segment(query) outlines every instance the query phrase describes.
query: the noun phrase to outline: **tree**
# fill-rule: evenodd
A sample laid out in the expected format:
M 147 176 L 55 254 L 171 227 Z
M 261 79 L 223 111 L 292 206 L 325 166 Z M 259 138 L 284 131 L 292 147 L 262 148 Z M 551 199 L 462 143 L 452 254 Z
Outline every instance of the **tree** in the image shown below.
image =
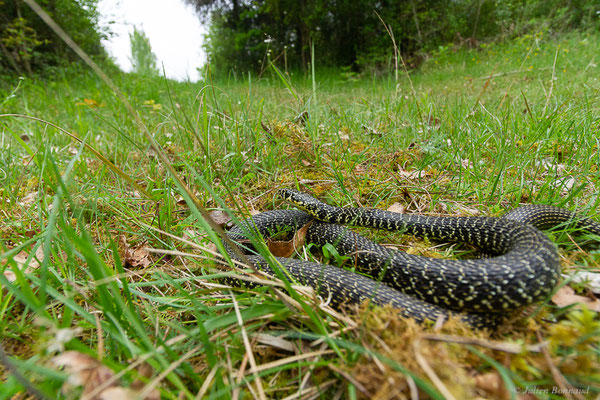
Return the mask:
M 132 64 L 132 68 L 135 73 L 146 76 L 158 75 L 159 71 L 157 67 L 157 60 L 156 56 L 152 51 L 150 41 L 143 31 L 134 26 L 133 33 L 130 33 L 130 37 L 131 55 L 130 60 Z
M 70 64 L 79 60 L 75 53 L 21 0 L 0 0 L 0 70 L 11 70 L 20 74 L 30 74 L 34 71 L 42 69 L 48 66 Z M 97 0 L 37 0 L 38 4 L 44 9 L 87 54 L 99 61 L 107 60 L 107 55 L 101 43 L 101 39 L 107 36 L 108 32 L 103 32 L 98 25 Z
M 231 70 L 258 71 L 264 69 L 266 59 L 294 68 L 305 68 L 310 61 L 311 45 L 315 50 L 315 63 L 321 66 L 350 67 L 356 70 L 367 68 L 383 69 L 394 56 L 391 34 L 409 68 L 417 66 L 427 53 L 449 44 L 477 46 L 480 41 L 513 36 L 544 27 L 555 31 L 580 28 L 597 29 L 600 24 L 597 14 L 600 0 L 464 0 L 200 0 L 184 0 L 194 6 L 203 22 L 211 22 L 206 52 L 214 71 L 227 73 Z

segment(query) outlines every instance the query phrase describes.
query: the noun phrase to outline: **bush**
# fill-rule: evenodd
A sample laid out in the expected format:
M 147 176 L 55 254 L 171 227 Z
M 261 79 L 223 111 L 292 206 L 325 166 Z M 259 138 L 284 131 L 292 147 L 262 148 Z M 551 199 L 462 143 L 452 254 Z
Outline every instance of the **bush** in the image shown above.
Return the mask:
M 59 37 L 21 0 L 0 0 L 0 49 L 0 70 L 11 70 L 19 74 L 30 74 L 34 71 L 43 69 L 49 66 L 64 65 L 79 61 L 77 57 Z M 38 0 L 38 4 L 47 12 L 86 53 L 99 60 L 106 60 L 106 53 L 101 44 L 101 39 L 108 33 L 100 31 L 98 24 L 97 0 Z

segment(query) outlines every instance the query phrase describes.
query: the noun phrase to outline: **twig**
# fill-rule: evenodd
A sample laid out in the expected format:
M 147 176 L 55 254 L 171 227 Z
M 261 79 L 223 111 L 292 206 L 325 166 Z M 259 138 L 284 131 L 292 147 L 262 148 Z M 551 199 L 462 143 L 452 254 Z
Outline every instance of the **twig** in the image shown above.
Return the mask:
M 420 344 L 421 340 L 418 339 L 413 342 L 413 349 L 415 354 L 415 358 L 420 367 L 421 367 L 431 381 L 447 400 L 456 400 L 456 399 L 439 378 L 435 372 L 427 362 L 423 356 L 420 352 Z
M 100 319 L 98 315 L 98 313 L 94 313 L 95 320 L 96 324 L 98 339 L 98 344 L 97 348 L 98 360 L 102 360 L 104 356 L 104 343 L 103 332 Z
M 477 98 L 471 110 L 471 112 L 473 112 L 477 106 L 479 104 L 482 97 L 486 91 L 489 86 L 493 76 L 493 74 L 488 77 L 488 78 L 485 82 L 480 92 L 479 93 Z M 497 67 L 497 63 L 494 69 L 494 71 Z
M 235 312 L 242 336 L 242 337 L 250 365 L 250 371 L 253 375 L 255 379 L 256 385 L 258 389 L 258 393 L 261 400 L 266 400 L 266 396 L 263 387 L 262 382 L 258 374 L 257 366 L 247 334 L 244 325 L 242 317 L 240 311 L 239 306 L 235 297 L 231 291 L 230 294 L 234 306 Z
M 199 391 L 195 397 L 195 399 L 202 399 L 204 395 L 210 386 L 215 375 L 220 365 L 216 364 L 205 379 Z
M 525 103 L 526 108 L 530 117 L 533 123 L 534 121 L 535 123 L 535 119 L 533 114 L 526 97 L 523 91 L 521 89 L 521 93 Z
M 314 363 L 309 366 L 308 370 L 302 380 L 298 392 L 300 392 L 304 389 L 311 377 L 313 372 L 316 365 Z M 319 351 L 324 351 L 327 347 L 327 343 L 323 343 L 320 348 Z M 317 361 L 317 357 L 315 357 L 313 361 Z
M 572 400 L 574 395 L 578 400 L 586 400 L 572 385 L 570 385 L 560 371 L 553 362 L 551 358 L 550 352 L 548 350 L 547 345 L 543 345 L 541 349 L 544 356 L 547 364 L 556 383 L 559 387 L 562 394 L 564 394 L 566 398 Z M 543 338 L 540 332 L 536 331 L 537 338 L 540 344 L 544 344 L 543 342 Z
M 372 394 L 360 383 L 349 374 L 338 367 L 332 364 L 328 364 L 327 367 L 340 375 L 349 382 L 353 385 L 362 393 L 368 398 L 373 398 Z
M 375 9 L 374 11 L 375 13 L 383 25 L 391 39 L 393 44 L 394 51 L 395 75 L 395 80 L 397 84 L 398 82 L 398 64 L 399 50 L 396 43 L 395 38 L 392 31 L 390 26 L 387 25 L 379 14 Z
M 141 392 L 138 395 L 139 398 L 144 399 L 148 397 L 155 389 L 162 380 L 173 371 L 178 367 L 185 361 L 191 357 L 196 353 L 202 349 L 202 346 L 196 346 L 184 354 L 174 362 L 172 363 L 155 378 L 145 386 Z
M 409 388 L 411 396 L 411 400 L 418 400 L 419 398 L 419 394 L 418 389 L 415 382 L 413 378 L 409 376 L 406 377 L 407 384 Z
M 318 351 L 302 354 L 297 355 L 278 360 L 258 366 L 254 367 L 255 368 L 246 374 L 261 372 L 269 369 L 274 368 L 298 361 L 313 357 L 320 357 L 326 355 L 336 353 L 332 350 L 322 350 Z
M 486 80 L 492 78 L 500 77 L 503 76 L 517 74 L 527 72 L 531 72 L 531 70 L 524 69 L 521 69 L 517 70 L 510 71 L 504 72 L 502 72 L 481 77 L 475 79 Z M 550 67 L 545 67 L 543 68 L 538 68 L 534 70 L 539 71 L 550 69 L 548 68 Z
M 546 101 L 542 115 L 546 116 L 546 113 L 550 100 L 553 90 L 555 77 L 556 63 L 560 45 L 558 45 L 556 49 L 552 70 L 552 75 L 551 79 L 550 88 L 547 96 Z
M 459 336 L 440 334 L 424 334 L 420 336 L 421 339 L 457 343 L 474 345 L 513 354 L 517 354 L 522 353 L 524 349 L 531 352 L 541 352 L 546 345 L 546 343 L 541 343 L 533 345 L 528 345 L 524 346 L 516 343 L 507 343 Z
M 337 380 L 333 379 L 319 384 L 319 386 L 313 386 L 306 389 L 301 389 L 297 392 L 282 399 L 283 400 L 293 400 L 301 398 L 305 398 L 308 396 L 320 395 L 322 393 L 328 388 L 337 382 Z
M 245 353 L 243 358 L 239 369 L 238 370 L 236 377 L 236 386 L 233 391 L 232 396 L 232 400 L 237 400 L 239 397 L 240 390 L 240 386 L 245 374 L 246 369 L 248 362 L 248 355 L 249 354 Z

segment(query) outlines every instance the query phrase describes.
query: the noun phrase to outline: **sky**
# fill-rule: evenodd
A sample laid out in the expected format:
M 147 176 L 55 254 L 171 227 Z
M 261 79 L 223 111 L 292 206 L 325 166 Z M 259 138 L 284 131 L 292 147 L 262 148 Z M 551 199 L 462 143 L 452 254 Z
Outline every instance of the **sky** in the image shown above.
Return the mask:
M 134 26 L 144 31 L 150 42 L 152 49 L 158 60 L 157 64 L 162 71 L 163 64 L 168 77 L 173 79 L 197 81 L 199 74 L 196 68 L 201 67 L 206 57 L 202 49 L 203 36 L 206 32 L 206 27 L 202 26 L 193 8 L 184 3 L 183 0 L 99 0 L 98 5 L 98 10 L 101 14 L 100 25 L 106 26 L 111 20 L 116 22 L 109 27 L 115 34 L 109 40 L 104 42 L 105 47 L 124 71 L 131 71 L 129 34 L 133 32 Z

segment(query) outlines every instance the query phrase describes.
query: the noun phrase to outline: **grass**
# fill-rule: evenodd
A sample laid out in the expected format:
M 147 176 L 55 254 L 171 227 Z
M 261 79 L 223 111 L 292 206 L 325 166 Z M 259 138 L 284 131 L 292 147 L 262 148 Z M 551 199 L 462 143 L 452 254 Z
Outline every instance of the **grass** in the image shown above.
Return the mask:
M 216 237 L 123 105 L 93 73 L 83 69 L 57 70 L 54 78 L 6 79 L 0 88 L 0 178 L 1 246 L 0 335 L 4 349 L 0 398 L 27 398 L 27 393 L 49 398 L 77 398 L 82 389 L 62 387 L 81 361 L 67 361 L 67 372 L 57 369 L 55 355 L 72 355 L 71 349 L 91 356 L 116 374 L 113 385 L 145 390 L 165 398 L 387 398 L 396 397 L 515 398 L 529 393 L 541 398 L 564 398 L 556 391 L 572 390 L 571 398 L 596 397 L 600 391 L 599 324 L 594 312 L 572 306 L 558 307 L 549 301 L 528 311 L 534 314 L 501 332 L 475 332 L 454 320 L 439 330 L 399 318 L 393 310 L 367 308 L 337 314 L 299 290 L 281 291 L 277 282 L 251 289 L 227 288 L 219 278 L 234 272 L 216 267 L 210 252 Z M 543 33 L 472 50 L 443 48 L 416 71 L 394 78 L 343 74 L 332 71 L 288 75 L 272 69 L 259 79 L 243 75 L 189 84 L 115 73 L 114 79 L 163 150 L 176 173 L 207 210 L 225 209 L 236 217 L 281 206 L 272 196 L 277 187 L 297 187 L 336 205 L 386 208 L 397 202 L 408 212 L 438 215 L 499 215 L 521 203 L 555 204 L 598 218 L 600 82 L 597 78 L 599 35 L 575 34 L 550 39 Z M 549 233 L 559 247 L 565 274 L 577 269 L 599 271 L 598 237 L 582 235 L 572 242 L 572 230 L 565 228 Z M 404 250 L 434 256 L 454 256 L 462 250 L 387 233 L 367 232 L 382 242 L 394 242 Z M 73 133 L 107 159 L 103 160 L 61 130 L 29 117 L 35 117 Z M 589 290 L 585 284 L 567 283 L 583 294 Z M 456 335 L 484 345 L 456 342 Z M 95 390 L 104 380 L 97 378 L 86 390 Z M 544 353 L 533 346 L 548 340 Z M 108 162 L 123 172 L 115 175 Z

